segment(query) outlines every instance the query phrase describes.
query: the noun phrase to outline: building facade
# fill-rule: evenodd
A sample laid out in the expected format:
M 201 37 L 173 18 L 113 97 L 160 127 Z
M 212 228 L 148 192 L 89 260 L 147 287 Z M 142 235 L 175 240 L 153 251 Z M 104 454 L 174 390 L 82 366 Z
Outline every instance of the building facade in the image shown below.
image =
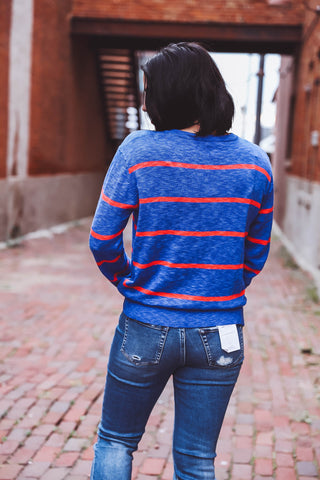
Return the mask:
M 319 148 L 320 138 L 320 6 L 319 2 L 313 0 L 306 3 L 301 46 L 295 57 L 283 57 L 280 72 L 280 82 L 277 94 L 276 148 L 273 159 L 275 179 L 275 218 L 284 242 L 300 265 L 310 271 L 316 280 L 320 293 L 320 152 Z
M 57 2 L 30 0 L 0 1 L 0 65 L 0 123 L 1 127 L 0 156 L 0 240 L 7 240 L 31 232 L 92 214 L 111 152 L 106 141 L 103 122 L 104 114 L 99 91 L 95 58 L 87 43 L 83 41 L 81 47 L 75 49 L 70 34 L 70 24 L 71 2 Z

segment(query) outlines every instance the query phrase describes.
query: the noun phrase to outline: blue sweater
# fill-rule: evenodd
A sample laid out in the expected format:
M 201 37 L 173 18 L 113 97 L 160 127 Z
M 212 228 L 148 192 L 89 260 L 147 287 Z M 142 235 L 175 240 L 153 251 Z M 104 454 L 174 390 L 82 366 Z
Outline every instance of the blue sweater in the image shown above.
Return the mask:
M 213 326 L 234 323 L 243 324 L 243 307 L 246 302 L 245 289 L 264 266 L 269 251 L 273 205 L 273 184 L 270 163 L 267 155 L 257 146 L 234 135 L 198 137 L 194 134 L 178 130 L 160 131 L 138 131 L 129 135 L 119 147 L 106 176 L 91 229 L 90 246 L 101 272 L 114 284 L 125 298 L 124 311 L 129 317 L 147 323 L 177 327 Z M 132 212 L 133 220 L 132 257 L 129 261 L 124 249 L 122 233 Z

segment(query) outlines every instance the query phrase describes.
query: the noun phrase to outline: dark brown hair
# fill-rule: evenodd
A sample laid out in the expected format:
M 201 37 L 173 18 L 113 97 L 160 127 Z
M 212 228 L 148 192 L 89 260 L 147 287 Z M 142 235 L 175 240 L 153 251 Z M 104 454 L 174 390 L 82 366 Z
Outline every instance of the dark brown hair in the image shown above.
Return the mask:
M 227 90 L 220 72 L 214 61 L 206 49 L 196 43 L 181 42 L 177 44 L 171 44 L 161 50 L 142 67 L 146 80 L 145 103 L 147 112 L 156 130 L 182 129 L 190 127 L 196 123 L 200 124 L 199 136 L 213 135 L 223 135 L 231 128 L 234 112 L 234 104 L 231 96 Z

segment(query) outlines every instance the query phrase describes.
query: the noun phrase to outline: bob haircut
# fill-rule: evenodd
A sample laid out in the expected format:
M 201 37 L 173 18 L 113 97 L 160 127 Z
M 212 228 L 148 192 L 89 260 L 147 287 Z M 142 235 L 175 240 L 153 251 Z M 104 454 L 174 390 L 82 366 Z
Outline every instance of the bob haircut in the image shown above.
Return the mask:
M 158 131 L 174 129 L 184 129 L 196 124 L 201 125 L 197 136 L 218 135 L 224 135 L 231 128 L 234 112 L 234 105 L 233 100 L 226 88 L 225 83 L 218 68 L 207 50 L 196 43 L 181 42 L 176 44 L 171 44 L 163 48 L 154 56 L 146 62 L 142 69 L 145 75 L 145 107 L 151 121 Z

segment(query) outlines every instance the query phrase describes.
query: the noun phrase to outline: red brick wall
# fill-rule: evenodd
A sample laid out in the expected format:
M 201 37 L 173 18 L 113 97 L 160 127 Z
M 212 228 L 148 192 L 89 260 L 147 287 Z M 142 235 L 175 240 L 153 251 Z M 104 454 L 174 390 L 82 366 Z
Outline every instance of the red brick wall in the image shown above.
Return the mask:
M 11 10 L 11 1 L 0 2 L 0 77 L 0 178 L 4 178 L 6 174 L 7 137 L 8 125 L 8 68 L 9 42 Z
M 267 23 L 292 25 L 301 23 L 301 17 L 303 10 L 301 0 L 191 0 L 125 0 L 73 0 L 72 15 L 81 17 L 106 18 L 134 20 L 148 20 L 184 22 L 210 22 L 263 24 Z
M 29 174 L 34 175 L 103 170 L 110 155 L 107 151 L 103 113 L 99 92 L 95 58 L 86 41 L 81 40 L 73 41 L 69 32 L 69 13 L 71 9 L 71 1 L 55 2 L 48 0 L 34 0 L 34 20 L 32 74 L 31 113 L 29 162 Z
M 298 65 L 298 71 L 296 83 L 296 105 L 294 123 L 292 162 L 291 173 L 312 180 L 320 181 L 320 148 L 311 146 L 310 140 L 311 132 L 315 130 L 320 133 L 320 21 L 315 21 L 317 14 L 307 11 L 304 29 L 305 42 L 302 47 Z M 310 8 L 315 8 L 319 3 L 317 0 L 309 1 Z

